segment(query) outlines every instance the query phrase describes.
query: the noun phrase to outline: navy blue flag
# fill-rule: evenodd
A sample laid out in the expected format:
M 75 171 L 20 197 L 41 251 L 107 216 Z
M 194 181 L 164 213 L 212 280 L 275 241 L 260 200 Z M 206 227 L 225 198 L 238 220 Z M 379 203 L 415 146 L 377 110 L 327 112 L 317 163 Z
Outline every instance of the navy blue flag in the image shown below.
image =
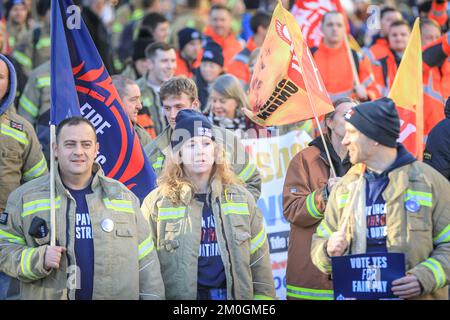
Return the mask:
M 367 300 L 390 299 L 399 299 L 392 293 L 391 286 L 392 281 L 396 280 L 405 276 L 405 255 L 402 253 L 391 253 L 385 252 L 383 253 L 371 253 L 336 257 L 332 257 L 332 266 L 333 280 L 334 296 L 336 300 Z
M 51 26 L 51 123 L 56 125 L 65 118 L 78 115 L 90 120 L 96 129 L 96 133 L 100 146 L 99 154 L 96 160 L 101 166 L 107 176 L 123 183 L 140 198 L 141 202 L 145 197 L 155 186 L 156 176 L 150 163 L 144 153 L 137 135 L 129 118 L 123 109 L 121 100 L 102 61 L 93 41 L 81 17 L 80 7 L 73 5 L 72 0 L 57 0 L 51 2 L 52 7 Z

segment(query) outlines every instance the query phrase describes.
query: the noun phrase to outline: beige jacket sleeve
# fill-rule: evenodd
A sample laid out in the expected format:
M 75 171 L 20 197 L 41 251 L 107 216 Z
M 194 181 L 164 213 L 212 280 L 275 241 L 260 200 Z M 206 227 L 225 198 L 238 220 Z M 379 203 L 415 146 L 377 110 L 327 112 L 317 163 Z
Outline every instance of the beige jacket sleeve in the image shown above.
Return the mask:
M 275 288 L 273 279 L 269 248 L 263 217 L 260 211 L 257 207 L 252 195 L 248 194 L 248 204 L 251 217 L 250 225 L 251 231 L 250 254 L 250 263 L 253 285 L 254 295 L 254 299 L 259 300 L 266 300 L 275 299 Z
M 43 153 L 39 142 L 36 133 L 29 123 L 24 123 L 24 127 L 26 131 L 28 138 L 28 145 L 25 151 L 23 158 L 22 176 L 24 183 L 34 179 L 42 176 L 48 173 L 47 163 Z
M 435 170 L 433 175 L 432 212 L 432 223 L 433 227 L 432 232 L 434 250 L 432 252 L 429 258 L 406 272 L 408 274 L 416 276 L 423 288 L 423 295 L 433 292 L 449 284 L 450 274 L 450 199 L 448 196 L 448 192 L 450 185 L 448 181 Z
M 317 228 L 315 233 L 313 234 L 311 246 L 311 259 L 315 266 L 324 273 L 331 274 L 332 269 L 331 266 L 331 259 L 328 255 L 326 250 L 328 241 L 332 234 L 338 230 L 340 215 L 340 211 L 337 205 L 337 192 L 341 183 L 339 182 L 332 191 L 329 197 L 325 211 L 324 218 Z
M 32 282 L 46 277 L 52 272 L 44 269 L 44 261 L 47 245 L 36 247 L 29 246 L 26 242 L 26 238 L 24 234 L 21 217 L 22 209 L 22 198 L 19 192 L 15 191 L 10 194 L 2 221 L 6 224 L 0 223 L 0 269 L 10 276 L 24 282 Z
M 40 113 L 40 93 L 39 89 L 37 85 L 37 74 L 34 72 L 32 72 L 29 77 L 26 84 L 22 94 L 20 98 L 17 113 L 23 117 L 27 120 L 35 127 L 36 120 Z
M 151 300 L 158 300 L 165 299 L 165 289 L 161 273 L 160 265 L 155 245 L 153 234 L 139 207 L 137 198 L 136 200 L 136 222 L 138 230 L 139 244 L 139 287 L 140 287 L 139 291 L 140 299 Z

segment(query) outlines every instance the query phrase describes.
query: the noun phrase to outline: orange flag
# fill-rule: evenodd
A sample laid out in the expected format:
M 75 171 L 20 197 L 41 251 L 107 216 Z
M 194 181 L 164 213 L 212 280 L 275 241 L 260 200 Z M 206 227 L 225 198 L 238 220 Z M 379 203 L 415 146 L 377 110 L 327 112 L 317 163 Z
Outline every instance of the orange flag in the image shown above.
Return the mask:
M 419 23 L 419 17 L 416 20 L 406 48 L 392 86 L 389 93 L 389 97 L 395 102 L 400 117 L 401 129 L 399 141 L 415 156 L 420 160 L 422 159 L 423 151 L 424 121 L 423 116 L 423 97 L 422 64 L 422 58 L 421 41 Z
M 334 110 L 331 102 L 314 61 L 302 35 L 300 28 L 292 14 L 282 7 L 280 0 L 274 11 L 270 26 L 256 63 L 249 90 L 249 98 L 251 110 L 244 109 L 245 114 L 253 121 L 262 126 L 284 125 L 321 116 Z
M 346 26 L 346 31 L 349 36 L 350 34 L 350 25 L 346 13 L 339 0 L 297 0 L 290 11 L 299 25 L 307 43 L 310 48 L 319 46 L 323 38 L 323 34 L 321 30 L 321 24 L 323 17 L 327 12 L 334 11 L 338 11 L 343 15 Z

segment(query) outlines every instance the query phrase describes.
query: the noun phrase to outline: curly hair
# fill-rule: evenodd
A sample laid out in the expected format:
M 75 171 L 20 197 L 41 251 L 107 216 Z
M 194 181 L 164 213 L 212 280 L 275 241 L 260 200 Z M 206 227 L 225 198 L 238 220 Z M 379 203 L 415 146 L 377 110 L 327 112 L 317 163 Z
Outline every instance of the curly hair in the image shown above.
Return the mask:
M 181 150 L 174 153 L 170 153 L 166 159 L 162 172 L 157 181 L 158 186 L 162 196 L 166 197 L 174 203 L 179 203 L 181 199 L 181 190 L 187 187 L 194 193 L 197 191 L 194 184 L 188 178 L 184 170 L 183 164 L 181 160 Z M 214 161 L 212 173 L 210 178 L 210 182 L 217 179 L 220 181 L 220 185 L 243 185 L 244 183 L 233 171 L 226 157 L 225 151 L 222 145 L 214 142 Z

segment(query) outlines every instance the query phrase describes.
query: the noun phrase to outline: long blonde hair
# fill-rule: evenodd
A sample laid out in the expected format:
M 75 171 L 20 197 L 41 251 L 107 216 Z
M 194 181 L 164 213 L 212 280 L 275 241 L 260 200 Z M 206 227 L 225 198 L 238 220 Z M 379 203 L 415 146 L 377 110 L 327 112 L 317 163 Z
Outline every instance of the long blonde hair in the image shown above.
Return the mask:
M 180 151 L 174 152 L 176 153 L 171 152 L 166 159 L 162 172 L 157 181 L 158 186 L 160 190 L 161 195 L 168 198 L 174 203 L 179 203 L 181 199 L 181 190 L 187 187 L 193 193 L 197 192 L 195 186 L 187 177 L 184 171 Z M 243 181 L 233 171 L 226 158 L 225 151 L 222 145 L 214 141 L 214 162 L 210 183 L 216 180 L 218 180 L 220 186 L 227 185 L 244 185 Z

